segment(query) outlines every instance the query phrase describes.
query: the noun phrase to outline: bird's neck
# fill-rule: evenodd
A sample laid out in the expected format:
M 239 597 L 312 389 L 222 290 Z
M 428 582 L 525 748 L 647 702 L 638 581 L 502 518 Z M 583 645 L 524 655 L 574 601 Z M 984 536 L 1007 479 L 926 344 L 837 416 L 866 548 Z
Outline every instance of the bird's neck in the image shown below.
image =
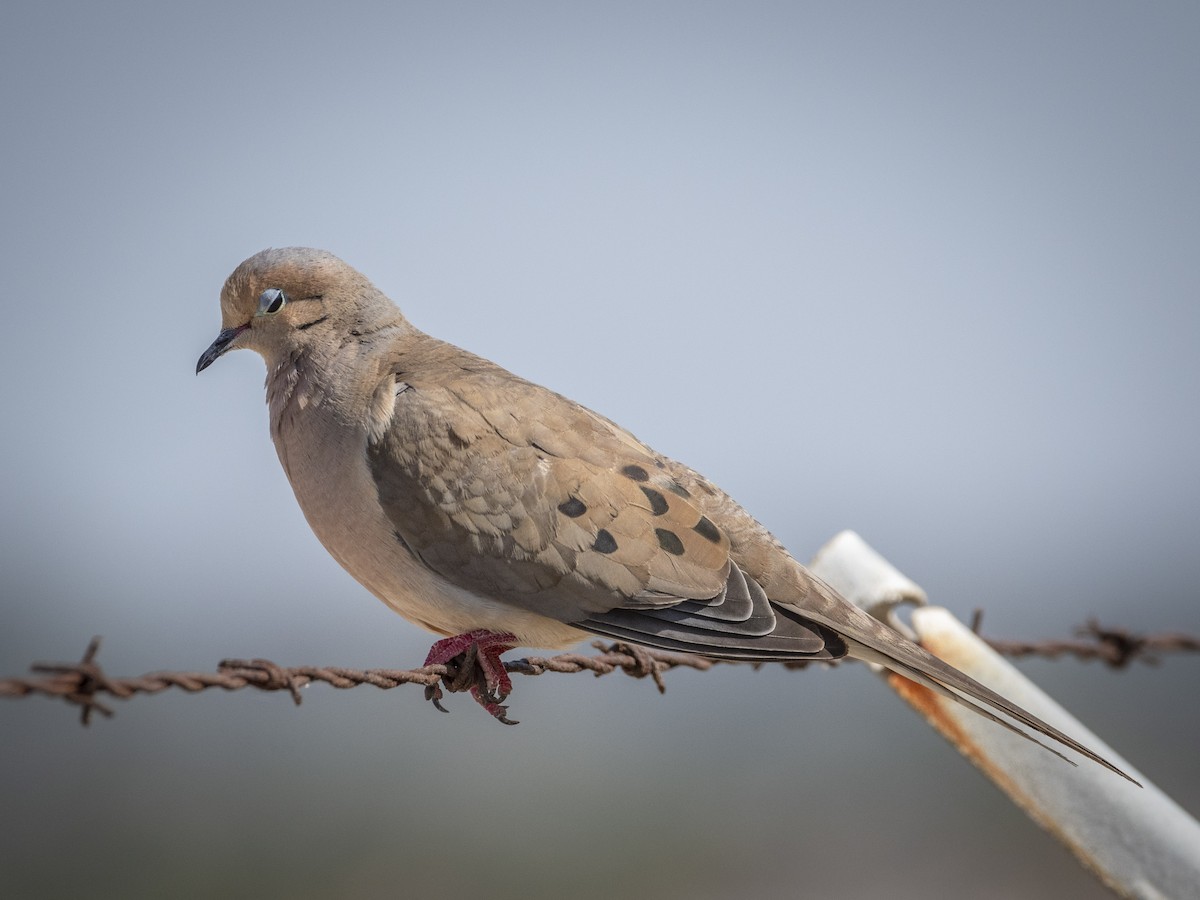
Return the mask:
M 391 346 L 412 327 L 405 324 L 392 324 L 373 332 L 352 334 L 346 340 L 318 342 L 295 349 L 267 362 L 266 397 L 270 413 L 272 435 L 277 442 L 291 420 L 316 416 L 326 417 L 349 424 L 363 422 L 363 412 L 370 402 L 375 388 L 375 380 L 364 376 L 374 369 L 372 361 L 384 358 Z

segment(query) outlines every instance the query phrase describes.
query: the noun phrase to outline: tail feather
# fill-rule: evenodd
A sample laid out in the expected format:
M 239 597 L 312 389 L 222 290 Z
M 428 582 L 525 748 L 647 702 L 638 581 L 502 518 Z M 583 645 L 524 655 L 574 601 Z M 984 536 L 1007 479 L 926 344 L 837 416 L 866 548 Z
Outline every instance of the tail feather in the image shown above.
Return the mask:
M 929 689 L 942 696 L 968 708 L 974 713 L 1039 746 L 1073 766 L 1079 765 L 1062 753 L 992 712 L 987 708 L 950 689 L 914 668 L 899 663 L 863 645 L 851 642 L 850 654 L 853 658 L 881 665 Z
M 807 604 L 802 614 L 833 629 L 847 639 L 850 656 L 882 665 L 945 696 L 970 707 L 976 712 L 1045 747 L 1042 743 L 984 708 L 989 707 L 1071 749 L 1140 787 L 1140 783 L 1116 766 L 1084 745 L 931 654 L 858 608 L 837 598 L 838 602 L 817 609 Z M 821 585 L 828 592 L 833 590 Z

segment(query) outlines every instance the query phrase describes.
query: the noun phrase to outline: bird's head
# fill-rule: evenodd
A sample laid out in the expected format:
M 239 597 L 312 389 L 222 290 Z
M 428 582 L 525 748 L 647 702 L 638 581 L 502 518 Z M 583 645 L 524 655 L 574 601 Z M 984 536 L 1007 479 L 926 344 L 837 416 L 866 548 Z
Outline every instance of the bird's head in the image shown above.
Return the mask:
M 327 251 L 307 248 L 266 249 L 241 263 L 228 278 L 221 292 L 222 332 L 197 361 L 197 374 L 229 350 L 247 348 L 258 351 L 271 366 L 315 343 L 328 343 L 330 333 L 345 336 L 369 333 L 385 326 L 405 322 L 397 307 L 357 271 Z

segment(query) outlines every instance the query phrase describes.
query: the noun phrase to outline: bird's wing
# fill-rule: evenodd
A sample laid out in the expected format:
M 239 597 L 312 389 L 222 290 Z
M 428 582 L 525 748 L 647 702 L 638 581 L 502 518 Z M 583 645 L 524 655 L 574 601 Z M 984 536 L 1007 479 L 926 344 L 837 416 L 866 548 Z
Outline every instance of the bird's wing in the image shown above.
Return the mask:
M 479 595 L 598 633 L 665 649 L 684 650 L 720 658 L 755 660 L 834 659 L 848 654 L 883 665 L 963 704 L 1027 739 L 1036 740 L 984 707 L 996 710 L 1128 778 L 1107 760 L 921 648 L 840 597 L 808 572 L 741 507 L 688 468 L 661 457 L 614 424 L 571 401 L 452 346 L 430 340 L 419 360 L 413 350 L 382 380 L 379 407 L 388 406 L 386 424 L 369 444 L 368 457 L 382 506 L 399 535 L 422 562 L 448 580 Z
M 760 584 L 731 558 L 731 540 L 672 471 L 678 469 L 609 421 L 556 394 L 522 380 L 457 348 L 432 342 L 419 365 L 410 351 L 380 389 L 393 399 L 388 424 L 368 446 L 368 458 L 381 503 L 397 533 L 424 564 L 448 580 L 479 595 L 589 630 L 654 646 L 738 659 L 831 659 L 845 655 L 845 645 L 833 631 L 773 604 Z

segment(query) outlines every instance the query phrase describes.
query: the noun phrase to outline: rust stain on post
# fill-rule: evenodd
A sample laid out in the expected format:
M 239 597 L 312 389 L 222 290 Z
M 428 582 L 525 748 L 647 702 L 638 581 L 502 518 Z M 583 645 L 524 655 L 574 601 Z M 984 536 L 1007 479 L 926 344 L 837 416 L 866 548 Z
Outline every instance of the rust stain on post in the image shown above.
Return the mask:
M 1027 797 L 1021 792 L 1004 771 L 991 758 L 983 747 L 971 738 L 956 716 L 957 711 L 950 702 L 946 701 L 931 690 L 900 675 L 889 672 L 886 679 L 893 690 L 924 718 L 948 741 L 1016 801 L 1028 810 Z
M 993 758 L 982 744 L 974 740 L 962 724 L 962 718 L 974 714 L 941 697 L 931 690 L 896 673 L 888 672 L 886 678 L 890 687 L 977 768 L 996 784 L 1011 800 L 1039 825 L 1056 838 L 1090 871 L 1111 890 L 1123 896 L 1128 896 L 1122 885 L 1112 880 L 1109 875 L 1079 842 L 1049 815 L 1010 777 L 1003 764 Z M 950 664 L 970 673 L 970 663 L 961 652 L 956 653 L 953 648 L 934 646 L 935 642 L 927 642 L 925 647 Z M 989 727 L 999 728 L 988 722 Z

